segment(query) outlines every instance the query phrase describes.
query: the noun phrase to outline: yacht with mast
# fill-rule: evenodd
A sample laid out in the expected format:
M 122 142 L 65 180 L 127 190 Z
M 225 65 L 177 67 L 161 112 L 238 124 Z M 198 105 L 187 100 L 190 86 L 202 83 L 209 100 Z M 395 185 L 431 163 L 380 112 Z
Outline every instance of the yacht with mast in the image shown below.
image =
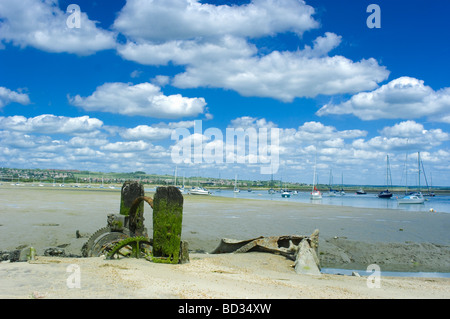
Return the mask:
M 342 196 L 346 194 L 343 188 L 343 173 L 341 173 L 341 191 L 338 193 Z
M 313 200 L 318 200 L 322 199 L 322 195 L 320 191 L 317 189 L 316 184 L 316 163 L 317 165 L 316 155 L 315 157 L 314 174 L 313 179 L 313 183 L 312 190 L 310 194 L 310 199 Z
M 234 191 L 234 193 L 239 193 L 240 191 L 240 190 L 237 186 L 237 173 L 235 176 Z
M 206 189 L 200 186 L 199 180 L 197 176 L 197 185 L 196 187 L 192 187 L 189 191 L 189 194 L 194 195 L 210 195 L 211 193 Z
M 338 191 L 333 189 L 332 187 L 333 183 L 333 178 L 332 171 L 330 168 L 330 174 L 329 185 L 329 189 L 328 196 L 331 197 L 335 197 L 337 195 Z
M 207 190 L 201 187 L 195 187 L 193 188 L 188 192 L 192 195 L 210 195 L 210 192 Z
M 406 178 L 405 196 L 402 198 L 397 198 L 398 204 L 423 204 L 425 200 L 420 190 L 420 152 L 418 152 L 418 192 L 414 192 L 408 193 L 407 190 L 407 172 L 405 180 Z M 405 162 L 405 169 L 407 163 Z M 406 156 L 406 160 L 407 162 L 407 154 Z
M 389 184 L 392 188 L 392 182 L 390 170 L 389 159 L 389 155 L 387 155 L 386 164 L 386 190 L 382 191 L 378 194 L 378 198 L 390 198 L 394 195 L 389 191 Z

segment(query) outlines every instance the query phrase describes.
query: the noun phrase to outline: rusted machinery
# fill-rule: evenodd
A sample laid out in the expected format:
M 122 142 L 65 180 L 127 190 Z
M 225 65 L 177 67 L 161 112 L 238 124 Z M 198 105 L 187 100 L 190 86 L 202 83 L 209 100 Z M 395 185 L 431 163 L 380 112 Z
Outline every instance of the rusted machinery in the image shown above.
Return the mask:
M 109 259 L 114 259 L 127 257 L 144 258 L 157 262 L 174 263 L 185 262 L 189 260 L 186 242 L 181 242 L 181 233 L 183 202 L 183 197 L 178 188 L 172 186 L 166 187 L 158 187 L 153 199 L 145 195 L 143 184 L 136 182 L 128 181 L 123 184 L 121 191 L 120 214 L 107 214 L 107 226 L 95 231 L 82 248 L 82 256 L 87 257 L 105 256 Z M 153 238 L 150 238 L 144 225 L 144 202 L 148 203 L 153 210 Z

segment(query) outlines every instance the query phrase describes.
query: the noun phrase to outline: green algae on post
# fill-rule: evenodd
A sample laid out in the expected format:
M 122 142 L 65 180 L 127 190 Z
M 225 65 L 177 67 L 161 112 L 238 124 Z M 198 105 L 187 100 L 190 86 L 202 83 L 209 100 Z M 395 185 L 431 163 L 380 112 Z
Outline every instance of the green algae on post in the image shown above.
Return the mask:
M 155 194 L 153 201 L 153 261 L 158 262 L 178 264 L 179 260 L 179 256 L 181 240 L 183 205 L 183 197 L 179 189 L 173 186 L 167 187 L 158 187 Z
M 129 216 L 129 211 L 134 200 L 139 197 L 144 195 L 144 188 L 141 182 L 134 181 L 126 181 L 123 185 L 121 191 L 120 214 L 125 216 Z M 136 210 L 136 214 L 143 213 L 144 203 L 142 202 Z

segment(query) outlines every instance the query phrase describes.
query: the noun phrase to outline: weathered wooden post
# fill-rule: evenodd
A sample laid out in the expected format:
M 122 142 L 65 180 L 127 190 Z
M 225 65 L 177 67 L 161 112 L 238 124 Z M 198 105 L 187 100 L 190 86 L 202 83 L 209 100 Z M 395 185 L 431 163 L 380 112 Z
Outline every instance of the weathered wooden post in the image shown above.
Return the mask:
M 167 187 L 158 187 L 153 199 L 153 260 L 157 262 L 171 263 L 176 264 L 179 262 L 180 254 L 182 225 L 183 202 L 183 197 L 179 189 L 173 186 Z
M 130 209 L 134 200 L 139 197 L 144 195 L 144 188 L 141 182 L 133 181 L 126 181 L 122 186 L 121 193 L 120 214 L 128 217 Z M 137 209 L 136 214 L 143 213 L 144 208 L 144 204 L 145 203 L 141 202 Z

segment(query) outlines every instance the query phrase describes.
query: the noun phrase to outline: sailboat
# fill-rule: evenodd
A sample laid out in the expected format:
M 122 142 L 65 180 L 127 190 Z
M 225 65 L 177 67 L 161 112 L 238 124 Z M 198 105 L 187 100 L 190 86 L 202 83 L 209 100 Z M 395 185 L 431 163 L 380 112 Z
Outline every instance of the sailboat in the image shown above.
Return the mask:
M 281 187 L 280 192 L 281 190 L 281 197 L 284 198 L 290 198 L 291 194 L 292 193 L 285 188 Z
M 330 172 L 329 189 L 328 196 L 331 197 L 335 197 L 337 193 L 337 191 L 332 189 L 333 181 L 332 171 L 330 168 Z
M 320 191 L 317 189 L 316 185 L 314 185 L 312 191 L 310 195 L 310 199 L 315 200 L 317 200 L 322 199 L 322 195 Z
M 207 190 L 201 187 L 195 187 L 191 189 L 189 193 L 192 195 L 210 195 L 210 192 Z
M 380 198 L 390 198 L 394 195 L 388 190 L 388 186 L 391 185 L 392 187 L 392 181 L 390 171 L 389 161 L 389 157 L 387 154 L 386 171 L 386 185 L 387 189 L 386 190 L 379 193 L 378 196 Z M 390 184 L 389 183 L 390 180 Z
M 197 176 L 197 186 L 190 189 L 189 194 L 194 195 L 210 195 L 211 193 L 206 189 L 200 186 L 199 179 Z
M 275 190 L 273 188 L 273 172 L 271 176 L 271 181 L 270 185 L 271 187 L 268 191 L 269 194 L 274 194 L 275 192 Z
M 312 190 L 310 194 L 310 199 L 315 200 L 317 200 L 322 199 L 322 195 L 320 191 L 317 189 L 316 184 L 316 157 L 315 160 L 314 171 L 313 182 L 313 186 Z
M 235 193 L 239 193 L 240 191 L 238 187 L 237 186 L 237 173 L 235 176 L 234 192 Z
M 421 192 L 420 191 L 420 152 L 418 152 L 418 192 L 412 193 L 407 194 L 407 182 L 406 183 L 405 195 L 402 199 L 397 198 L 398 204 L 423 204 L 425 200 Z M 406 161 L 407 159 L 407 154 L 406 156 Z M 405 177 L 406 181 L 408 180 Z M 406 168 L 406 164 L 405 162 L 405 166 Z M 407 172 L 406 175 L 407 176 Z
M 292 194 L 288 191 L 286 190 L 281 193 L 281 197 L 285 198 L 289 198 L 291 195 Z
M 367 194 L 361 186 L 359 189 L 359 190 L 356 191 L 356 194 L 359 195 L 363 195 Z
M 174 186 L 178 188 L 182 194 L 185 193 L 184 186 L 184 174 L 183 177 L 183 183 L 182 187 L 178 187 L 177 184 L 177 167 L 176 165 L 174 176 Z
M 346 194 L 343 188 L 343 173 L 341 173 L 341 189 L 340 194 L 341 196 Z
M 184 194 L 185 192 L 185 177 L 183 173 L 183 180 L 182 185 L 183 186 L 179 187 L 181 193 Z
M 422 194 L 414 193 L 410 193 L 412 194 L 406 195 L 400 199 L 398 199 L 398 204 L 423 204 L 425 200 L 424 199 Z

